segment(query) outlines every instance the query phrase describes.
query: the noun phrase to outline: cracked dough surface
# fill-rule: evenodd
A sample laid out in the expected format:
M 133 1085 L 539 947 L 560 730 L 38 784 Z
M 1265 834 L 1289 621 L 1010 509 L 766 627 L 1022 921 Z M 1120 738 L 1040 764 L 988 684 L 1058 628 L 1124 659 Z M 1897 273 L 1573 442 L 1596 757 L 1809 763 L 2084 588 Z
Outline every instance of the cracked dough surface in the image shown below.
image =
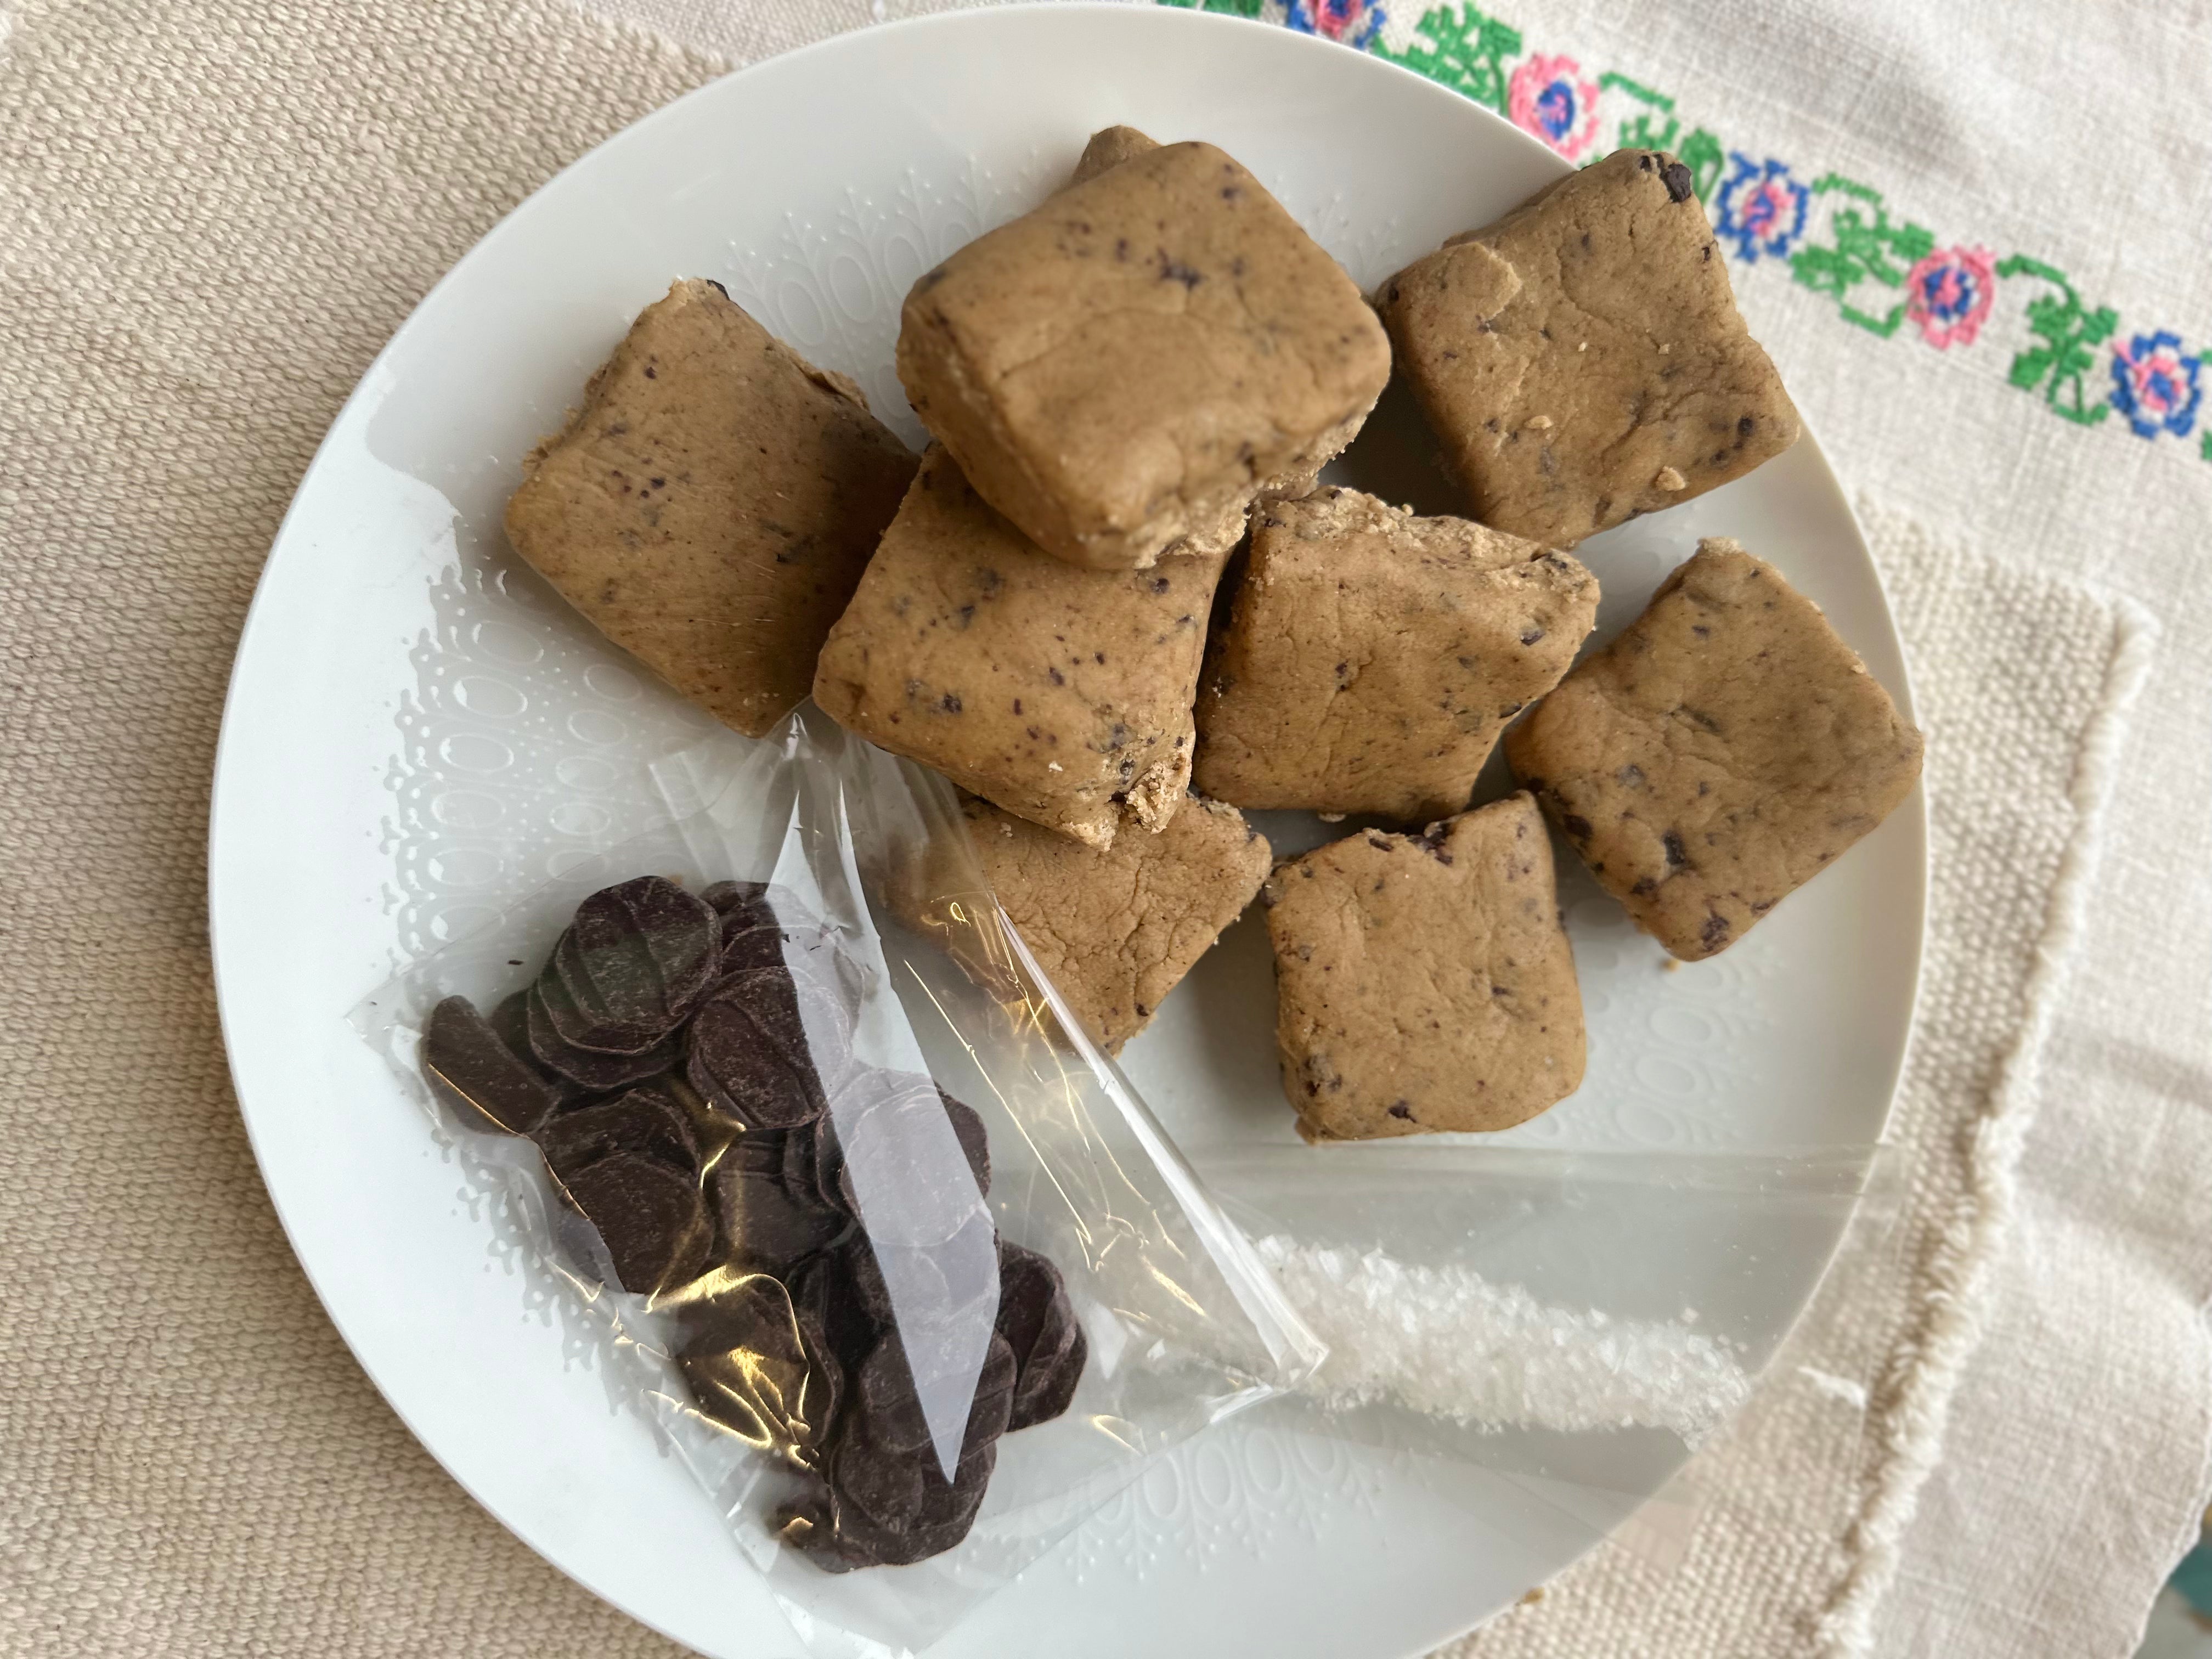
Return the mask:
M 1920 771 L 1923 739 L 1813 603 L 1734 541 L 1711 538 L 1661 586 L 1646 611 L 1607 648 L 1575 670 L 1505 740 L 1513 771 L 1640 927 L 1682 960 L 1700 960 L 1729 946 L 1783 899 L 1874 829 L 1908 795 Z
M 1278 1036 L 1284 1085 L 1308 1139 L 1373 1138 L 1443 1130 L 1498 1130 L 1527 1120 L 1578 1088 L 1585 1066 L 1584 1024 L 1572 953 L 1559 917 L 1549 840 L 1535 804 L 1525 792 L 1436 824 L 1418 836 L 1364 831 L 1281 864 L 1261 893 L 1276 957 L 1279 994 Z
M 1374 813 L 1401 822 L 1425 823 L 1462 810 L 1483 764 L 1508 720 L 1559 682 L 1595 622 L 1599 584 L 1577 560 L 1460 519 L 1417 517 L 1356 490 L 1329 489 L 1301 501 L 1268 504 L 1255 515 L 1249 568 L 1200 680 L 1194 782 L 1203 793 L 1243 806 Z
M 1562 549 L 1635 515 L 1674 505 L 1745 474 L 1796 441 L 1801 422 L 1776 371 L 1738 315 L 1722 255 L 1682 165 L 1662 151 L 1621 150 L 1551 186 L 1492 226 L 1459 236 L 1386 282 L 1379 297 L 1401 366 L 1482 522 Z
M 1097 146 L 1125 158 L 1063 190 L 1031 213 L 969 243 L 916 283 L 903 307 L 896 367 L 916 413 L 989 501 L 1054 556 L 1100 569 L 1143 568 L 1180 538 L 1223 551 L 1238 538 L 1244 507 L 1264 491 L 1299 489 L 1357 430 L 1389 378 L 1389 341 L 1350 278 L 1239 163 L 1208 143 L 1142 146 L 1109 133 Z
M 1142 572 L 1106 573 L 1079 568 L 1048 556 L 975 492 L 948 453 L 933 446 L 843 615 L 822 646 L 813 690 L 817 702 L 838 722 L 883 747 L 934 767 L 963 787 L 1028 820 L 1100 848 L 1112 844 L 1127 816 L 1155 832 L 1168 823 L 1184 798 L 1194 735 L 1191 711 L 1210 608 L 1226 555 L 1176 555 Z
M 1186 799 L 1160 835 L 1121 836 L 1108 851 L 1091 849 L 970 797 L 963 803 L 977 859 L 1004 908 L 1042 968 L 1102 1049 L 1114 1054 L 1148 1022 L 1166 996 L 1255 896 L 1270 867 L 1269 844 L 1231 807 L 1195 797 Z
M 843 377 L 814 369 L 708 281 L 685 280 L 644 312 L 592 381 L 563 431 L 541 447 L 506 511 L 506 529 L 515 550 L 597 628 L 687 697 L 750 736 L 762 736 L 808 695 L 819 644 L 844 607 L 915 469 L 915 458 L 869 413 L 860 391 Z

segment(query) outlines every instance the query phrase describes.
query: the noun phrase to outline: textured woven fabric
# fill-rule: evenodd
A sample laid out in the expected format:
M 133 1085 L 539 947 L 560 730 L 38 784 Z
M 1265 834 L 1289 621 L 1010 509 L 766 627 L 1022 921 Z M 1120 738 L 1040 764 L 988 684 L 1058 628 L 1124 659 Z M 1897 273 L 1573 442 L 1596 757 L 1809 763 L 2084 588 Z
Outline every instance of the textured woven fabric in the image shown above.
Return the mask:
M 2124 732 L 2155 633 L 2143 613 L 1941 544 L 1911 522 L 1861 505 L 1906 641 L 1928 748 L 1931 869 L 1928 938 L 1915 1034 L 1891 1127 L 1902 1192 L 1896 1217 L 1859 1228 L 1741 1421 L 1684 1475 L 1701 1512 L 1677 1559 L 1616 1540 L 1571 1570 L 1538 1602 L 1516 1609 L 1452 1650 L 1461 1659 L 1624 1653 L 1770 1656 L 1870 1647 L 1895 1540 L 1864 1535 L 1879 1494 L 1915 1474 L 1915 1457 L 1942 1457 L 1947 1436 L 1914 1434 L 1942 1349 L 1971 1351 L 1978 1330 L 1942 1330 L 1942 1312 L 1993 1267 L 2019 1147 L 2034 1109 L 2038 1002 L 2045 1018 L 2081 915 L 2109 782 L 2109 750 Z M 1880 1651 L 1905 1655 L 1960 1652 L 1957 1645 L 1883 1638 Z M 1833 1385 L 1838 1379 L 1866 1392 L 1865 1409 Z M 1992 1651 L 2072 1652 L 2034 1645 Z
M 601 0 L 597 18 L 555 0 L 0 2 L 0 1651 L 11 1655 L 631 1655 L 673 1650 L 562 1579 L 472 1505 L 413 1443 L 345 1354 L 285 1249 L 229 1099 L 207 975 L 202 852 L 207 783 L 229 651 L 286 500 L 343 396 L 429 283 L 507 208 L 588 145 L 716 70 L 870 21 L 866 0 Z M 1833 300 L 1762 266 L 1737 274 L 1747 311 L 1869 512 L 1929 724 L 1937 869 L 1922 1024 L 1899 1114 L 1909 1203 L 1891 1232 L 1855 1243 L 1743 1425 L 1692 1468 L 1700 1518 L 1675 1561 L 1611 1545 L 1466 1645 L 1478 1655 L 1777 1655 L 1826 1639 L 1889 1655 L 2120 1655 L 2203 1500 L 2212 1389 L 2202 1309 L 2212 1283 L 2212 898 L 2199 878 L 2212 812 L 2212 585 L 2204 562 L 2212 470 L 2176 438 L 2085 427 L 1976 361 L 1838 323 Z M 2027 247 L 2133 315 L 2212 319 L 2195 187 L 2212 165 L 2202 135 L 2164 123 L 2212 84 L 2206 8 L 1951 7 L 1732 3 L 1633 14 L 1586 0 L 1522 15 L 1528 50 L 1632 75 L 1765 155 L 1881 181 L 1894 203 L 2002 251 Z M 1863 1415 L 1799 1368 L 1871 1387 Z M 2001 1260 L 1972 1253 L 2008 1212 L 2017 1223 Z M 2122 705 L 2156 641 L 2133 720 Z
M 167 1659 L 219 1655 L 620 1658 L 677 1650 L 563 1579 L 482 1512 L 407 1435 L 346 1352 L 293 1261 L 256 1171 L 230 1092 L 210 981 L 204 862 L 209 780 L 229 658 L 263 558 L 320 434 L 376 351 L 439 274 L 529 190 L 590 144 L 712 73 L 708 64 L 556 6 L 425 3 L 343 9 L 309 0 L 146 6 L 122 0 L 21 10 L 0 45 L 0 971 L 18 1017 L 0 1023 L 0 1651 L 27 1659 Z

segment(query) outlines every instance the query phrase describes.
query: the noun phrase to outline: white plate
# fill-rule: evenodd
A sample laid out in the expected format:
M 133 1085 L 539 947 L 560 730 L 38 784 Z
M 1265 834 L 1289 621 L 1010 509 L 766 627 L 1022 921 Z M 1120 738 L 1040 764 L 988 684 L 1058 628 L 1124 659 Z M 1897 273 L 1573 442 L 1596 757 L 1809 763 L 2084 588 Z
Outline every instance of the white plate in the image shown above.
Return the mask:
M 511 566 L 496 526 L 520 455 L 560 415 L 631 317 L 678 273 L 711 276 L 818 362 L 852 372 L 915 438 L 889 366 L 898 301 L 913 276 L 981 228 L 1027 208 L 1066 173 L 1091 130 L 1116 121 L 1220 143 L 1255 170 L 1364 284 L 1510 205 L 1563 170 L 1551 153 L 1458 95 L 1331 44 L 1184 11 L 1097 6 L 951 15 L 842 37 L 720 81 L 623 132 L 540 191 L 459 264 L 395 337 L 336 422 L 283 526 L 241 643 L 221 750 L 211 836 L 211 902 L 221 1002 L 240 1100 L 264 1175 L 300 1258 L 361 1362 L 422 1442 L 496 1516 L 553 1562 L 621 1607 L 708 1654 L 761 1659 L 799 1650 L 686 1475 L 605 1393 L 586 1350 L 434 1146 L 419 1114 L 341 1016 L 392 970 L 557 869 L 578 831 L 647 811 L 627 769 L 705 728 Z M 1391 1656 L 1424 1650 L 1547 1577 L 1665 1479 L 1680 1453 L 1632 1436 L 1575 1464 L 1531 1436 L 1502 1444 L 1500 1461 L 1581 1481 L 1561 1486 L 1307 1438 L 1261 1413 L 1216 1431 L 1149 1476 L 946 1643 L 947 1654 Z M 1883 1121 L 1907 1031 L 1918 952 L 1925 830 L 1917 800 L 1718 962 L 1674 975 L 1591 888 L 1567 898 L 1593 1030 L 1590 1076 L 1579 1096 L 1501 1141 L 1648 1152 L 1873 1141 Z M 1833 1248 L 1841 1209 L 1662 1228 L 1620 1206 L 1529 1206 L 1500 1258 L 1536 1285 L 1617 1273 L 1661 1316 L 1690 1304 L 1761 1359 L 1802 1306 Z M 1733 533 L 1784 568 L 1902 697 L 1904 667 L 1875 575 L 1832 477 L 1811 439 L 1747 480 L 1586 544 L 1616 628 L 1701 533 Z M 1128 1053 L 1126 1069 L 1194 1152 L 1291 1138 L 1274 1078 L 1264 942 L 1242 923 Z M 1386 418 L 1361 442 L 1359 471 L 1399 497 L 1443 507 L 1416 431 L 1395 451 Z

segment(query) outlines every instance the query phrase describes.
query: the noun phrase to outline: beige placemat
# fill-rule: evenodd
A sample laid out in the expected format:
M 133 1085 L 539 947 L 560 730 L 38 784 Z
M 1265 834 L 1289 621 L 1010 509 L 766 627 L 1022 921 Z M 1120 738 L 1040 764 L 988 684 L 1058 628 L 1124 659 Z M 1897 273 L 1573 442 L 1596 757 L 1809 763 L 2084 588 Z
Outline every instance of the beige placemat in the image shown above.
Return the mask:
M 207 981 L 201 850 L 209 770 L 229 649 L 285 500 L 343 396 L 428 283 L 511 204 L 589 143 L 713 72 L 714 61 L 545 1 L 61 3 L 0 12 L 0 659 L 9 672 L 0 718 L 0 1062 L 9 1178 L 0 1183 L 0 1265 L 15 1284 L 0 1328 L 0 1650 L 11 1654 L 647 1654 L 670 1647 L 564 1582 L 475 1509 L 404 1434 L 338 1345 L 284 1249 L 230 1103 Z M 2059 946 L 2091 860 L 2099 771 L 2146 633 L 2124 607 L 2057 574 L 2034 576 L 1878 519 L 1929 720 L 1944 938 L 1931 954 L 1928 1024 L 1908 1096 L 1916 1206 L 1805 1333 L 1816 1371 L 1876 1382 L 1869 1419 L 1788 1375 L 1712 1462 L 1701 1522 L 1676 1567 L 1608 1550 L 1480 1640 L 1479 1651 L 1774 1654 L 1829 1613 L 1836 1632 L 1865 1631 L 1932 1446 L 1927 1385 L 1953 1379 L 1966 1344 L 1932 1290 L 1987 1283 L 1987 1222 L 2014 1200 L 2075 1224 L 2090 1213 L 2063 1184 L 2011 1197 L 2004 1171 L 2033 1106 L 2039 1018 L 2034 940 Z M 764 7 L 781 31 L 864 21 L 861 7 Z M 2105 1186 L 2109 1226 L 2045 1278 L 2055 1284 L 2136 1221 Z M 2117 1242 L 2104 1253 L 2118 1306 L 2141 1287 L 2136 1259 Z M 2060 1030 L 2051 1056 L 2107 1081 L 2115 1066 Z M 2142 1062 L 2181 1101 L 2197 1084 L 2154 1047 Z M 2002 1388 L 1954 1441 L 2020 1409 Z M 2079 1370 L 2058 1364 L 2044 1387 L 2079 1393 Z M 1923 1501 L 1951 1503 L 1939 1464 Z
M 1738 1425 L 1687 1467 L 1679 1482 L 1698 1516 L 1686 1544 L 1658 1551 L 1634 1536 L 1609 1541 L 1529 1602 L 1449 1651 L 1458 1659 L 1613 1654 L 1767 1656 L 1872 1652 L 1881 1607 L 1926 1474 L 1943 1458 L 1954 1389 L 1984 1331 L 1990 1282 L 2012 1231 L 2021 1147 L 2034 1124 L 2044 1053 L 2095 873 L 2114 764 L 2158 635 L 2141 608 L 1991 562 L 1939 542 L 1912 521 L 1860 503 L 1908 651 L 1928 757 L 1923 775 L 1931 830 L 1929 923 L 1914 1035 L 1889 1131 L 1903 1189 L 1899 1213 L 1856 1228 L 1800 1328 L 1771 1364 Z
M 340 1344 L 291 1256 L 252 1160 L 229 1087 L 209 977 L 204 858 L 209 779 L 230 654 L 258 573 L 292 490 L 343 398 L 428 285 L 507 209 L 588 145 L 711 74 L 710 65 L 552 4 L 222 0 L 164 6 L 118 2 L 21 8 L 0 45 L 0 1652 L 23 1659 L 179 1659 L 204 1656 L 617 1659 L 678 1650 L 567 1581 L 493 1522 L 411 1440 Z

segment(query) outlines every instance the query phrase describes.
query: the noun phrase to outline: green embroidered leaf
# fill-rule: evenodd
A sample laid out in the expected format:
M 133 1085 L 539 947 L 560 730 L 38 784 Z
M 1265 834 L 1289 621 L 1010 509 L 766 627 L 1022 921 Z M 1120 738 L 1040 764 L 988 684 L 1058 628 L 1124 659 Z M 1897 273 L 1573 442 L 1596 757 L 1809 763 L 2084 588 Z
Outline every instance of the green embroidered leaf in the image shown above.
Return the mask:
M 1710 203 L 1726 166 L 1725 152 L 1719 140 L 1709 131 L 1700 128 L 1692 131 L 1684 142 L 1677 158 L 1692 171 L 1694 192 L 1701 204 Z
M 1911 264 L 1934 250 L 1934 234 L 1917 224 L 1892 224 L 1879 191 L 1832 173 L 1811 185 L 1814 198 L 1837 193 L 1872 210 L 1871 216 L 1859 206 L 1838 206 L 1830 217 L 1828 245 L 1804 246 L 1790 258 L 1793 277 L 1801 285 L 1837 299 L 1844 319 L 1886 339 L 1893 334 L 1907 313 L 1902 302 L 1876 314 L 1850 304 L 1847 296 L 1862 283 L 1874 282 L 1893 289 L 1901 286 Z
M 1470 3 L 1437 6 L 1425 13 L 1416 28 L 1415 39 L 1403 52 L 1394 52 L 1378 40 L 1370 49 L 1374 54 L 1419 73 L 1504 114 L 1507 106 L 1504 60 L 1522 50 L 1522 36 L 1517 30 L 1480 12 Z
M 2118 314 L 2108 306 L 2089 312 L 2068 279 L 2052 265 L 2017 253 L 1999 263 L 1996 271 L 2002 279 L 2027 275 L 2051 284 L 2059 291 L 2031 298 L 2026 309 L 2028 329 L 2041 343 L 2016 355 L 2008 371 L 2009 384 L 2024 390 L 2043 389 L 2046 404 L 2064 419 L 2085 426 L 2098 424 L 2111 413 L 2109 404 L 2090 397 L 2084 385 L 2085 376 L 2096 362 L 2095 349 L 2111 337 L 2118 327 Z
M 1671 149 L 1680 129 L 1680 121 L 1672 114 L 1675 101 L 1670 97 L 1647 88 L 1616 72 L 1607 71 L 1597 81 L 1601 91 L 1620 90 L 1646 106 L 1632 115 L 1624 115 L 1617 126 L 1615 148 Z M 1652 115 L 1655 111 L 1666 118 L 1663 125 L 1656 125 Z
M 1887 338 L 1893 335 L 1904 319 L 1906 309 L 1902 301 L 1878 317 L 1847 304 L 1839 305 L 1839 313 L 1845 320 L 1881 337 Z
M 1674 114 L 1675 100 L 1611 70 L 1599 76 L 1600 92 L 1616 89 L 1645 107 L 1623 115 L 1617 125 L 1615 147 L 1670 150 L 1691 170 L 1694 191 L 1701 204 L 1709 202 L 1727 163 L 1723 147 L 1714 135 L 1704 128 L 1693 129 L 1677 148 L 1681 123 Z

